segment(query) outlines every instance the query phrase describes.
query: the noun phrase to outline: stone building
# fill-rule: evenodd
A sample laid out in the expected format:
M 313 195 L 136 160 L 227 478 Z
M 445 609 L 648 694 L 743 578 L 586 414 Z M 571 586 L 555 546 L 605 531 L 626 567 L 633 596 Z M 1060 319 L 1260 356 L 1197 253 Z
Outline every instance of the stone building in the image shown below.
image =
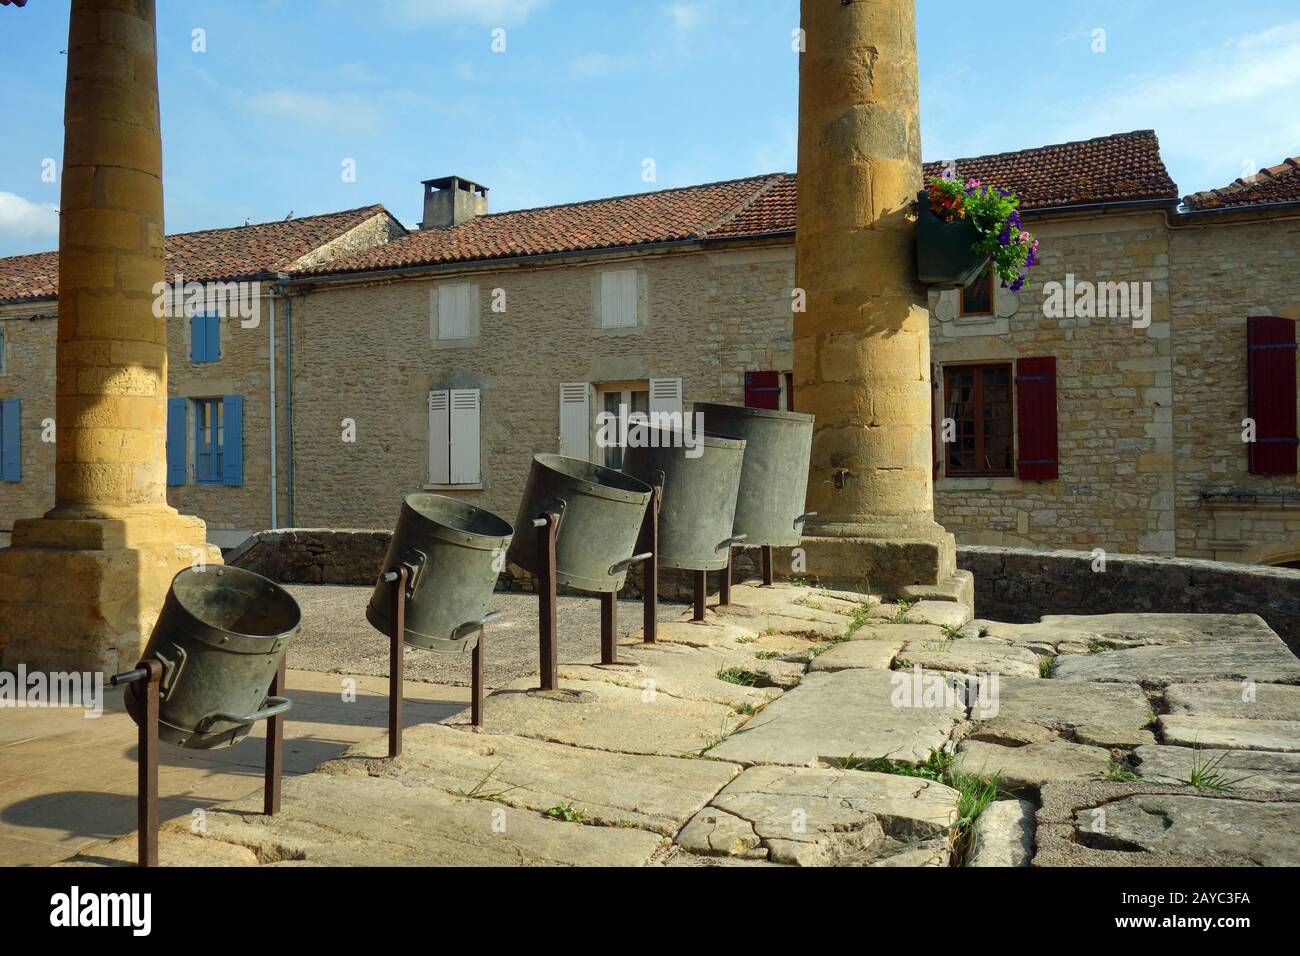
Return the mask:
M 167 241 L 167 290 L 169 381 L 168 503 L 183 513 L 205 516 L 211 542 L 229 548 L 241 542 L 251 529 L 271 527 L 271 335 L 275 335 L 277 413 L 282 421 L 286 410 L 283 356 L 291 319 L 271 297 L 276 278 L 288 270 L 322 263 L 404 234 L 406 230 L 380 205 L 331 214 L 168 236 Z M 6 545 L 15 519 L 40 515 L 54 505 L 55 355 L 58 283 L 57 252 L 0 258 L 0 449 L 0 546 Z M 203 284 L 203 304 L 185 294 L 185 283 Z M 279 483 L 277 514 L 288 505 L 289 487 Z M 288 446 L 280 429 L 278 461 L 285 462 Z M 215 443 L 223 447 L 220 460 L 206 451 Z
M 190 361 L 183 322 L 172 324 L 172 394 L 189 399 L 244 394 L 244 485 L 234 488 L 189 480 L 170 494 L 173 505 L 207 519 L 212 538 L 225 546 L 264 526 L 388 527 L 403 495 L 423 488 L 455 495 L 513 518 L 532 453 L 553 451 L 617 464 L 619 449 L 598 447 L 598 412 L 687 409 L 698 399 L 798 407 L 791 378 L 796 180 L 778 175 L 530 210 L 489 213 L 487 187 L 454 176 L 425 182 L 422 228 L 407 236 L 380 210 L 355 252 L 266 268 L 292 274 L 277 285 L 277 501 L 272 515 L 266 321 L 247 353 L 247 372 L 231 356 L 210 367 Z M 1016 191 L 1042 251 L 1031 285 L 1016 294 L 987 282 L 931 297 L 936 519 L 965 543 L 1157 553 L 1272 564 L 1300 560 L 1300 496 L 1295 485 L 1295 327 L 1300 305 L 1292 280 L 1300 266 L 1300 173 L 1295 160 L 1182 202 L 1149 130 L 955 162 L 961 174 Z M 10 358 L 0 397 L 23 397 L 23 481 L 0 486 L 0 530 L 15 516 L 50 493 L 30 399 L 52 370 L 52 340 L 14 345 L 35 300 L 50 312 L 50 277 L 28 267 L 25 289 L 46 289 L 45 296 L 15 306 L 3 283 L 16 272 L 12 260 L 0 260 L 0 299 Z M 186 479 L 200 466 L 190 423 Z M 222 346 L 249 334 L 226 321 Z M 1242 441 L 1251 420 L 1257 442 Z

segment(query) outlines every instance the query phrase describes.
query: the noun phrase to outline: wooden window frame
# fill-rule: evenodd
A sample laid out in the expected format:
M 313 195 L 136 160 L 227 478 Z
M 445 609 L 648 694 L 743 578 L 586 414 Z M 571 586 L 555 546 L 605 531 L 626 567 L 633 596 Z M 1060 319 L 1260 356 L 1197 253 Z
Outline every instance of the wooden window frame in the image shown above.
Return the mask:
M 940 426 L 951 408 L 949 375 L 974 371 L 971 404 L 975 410 L 974 435 L 976 444 L 975 457 L 978 462 L 984 460 L 983 398 L 984 370 L 997 368 L 1005 370 L 1008 378 L 1008 439 L 1011 444 L 1012 460 L 1009 468 L 992 470 L 983 468 L 969 469 L 954 468 L 947 450 L 949 443 L 941 443 L 944 477 L 966 478 L 1015 477 L 1016 441 L 1014 363 L 1009 360 L 968 364 L 946 365 L 942 367 L 943 383 L 943 400 Z
M 988 284 L 988 297 L 989 307 L 987 311 L 967 311 L 966 306 L 966 286 L 960 289 L 958 313 L 958 318 L 982 318 L 994 316 L 996 312 L 996 289 L 994 285 L 994 276 L 991 264 L 980 277 Z
M 225 485 L 224 476 L 224 396 L 192 399 L 195 409 L 195 483 L 202 485 Z M 204 406 L 210 410 L 211 422 L 206 443 L 204 433 Z M 206 473 L 200 472 L 200 463 L 206 461 L 207 466 Z

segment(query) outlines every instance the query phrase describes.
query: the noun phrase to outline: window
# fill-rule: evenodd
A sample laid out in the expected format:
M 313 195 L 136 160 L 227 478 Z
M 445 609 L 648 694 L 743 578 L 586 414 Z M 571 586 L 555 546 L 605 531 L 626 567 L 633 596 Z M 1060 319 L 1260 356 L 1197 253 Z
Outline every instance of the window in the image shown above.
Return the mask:
M 628 387 L 606 386 L 599 389 L 601 410 L 608 416 L 614 416 L 618 423 L 617 436 L 626 435 L 630 414 L 635 413 L 648 416 L 650 409 L 650 393 L 649 382 Z M 603 448 L 598 445 L 598 452 L 602 457 L 600 463 L 615 470 L 620 469 L 622 465 L 623 447 L 621 443 L 615 444 L 606 443 Z M 596 433 L 600 434 L 599 424 Z
M 1013 474 L 1013 455 L 1011 387 L 1012 370 L 1009 364 L 948 367 L 945 371 L 945 417 L 955 423 L 954 440 L 944 445 L 948 476 L 1009 476 Z
M 744 386 L 744 405 L 750 407 L 777 410 L 792 410 L 793 376 L 791 372 L 761 371 L 745 373 Z
M 5 329 L 4 325 L 0 325 L 0 376 L 6 375 L 6 370 Z
M 188 430 L 190 409 L 193 408 L 193 446 L 195 454 L 194 480 L 200 484 L 243 485 L 243 397 L 238 395 L 190 399 L 179 397 L 169 399 L 166 438 L 167 485 L 184 486 L 187 481 L 189 438 Z
M 632 328 L 638 325 L 638 272 L 634 269 L 606 271 L 600 274 L 600 291 L 599 295 L 600 327 L 605 329 Z
M 3 400 L 0 404 L 0 479 L 7 483 L 21 482 L 21 400 L 15 397 Z
M 991 266 L 969 286 L 960 290 L 958 317 L 975 316 L 991 316 L 994 312 L 994 275 Z
M 451 342 L 475 339 L 479 336 L 479 290 L 477 284 L 469 283 L 440 284 L 436 289 L 436 339 L 441 342 Z
M 1247 443 L 1248 469 L 1252 475 L 1295 475 L 1297 471 L 1297 424 L 1296 321 L 1282 317 L 1248 316 L 1247 321 L 1247 352 L 1248 418 L 1255 423 L 1255 441 Z
M 220 360 L 221 354 L 220 316 L 212 313 L 194 314 L 190 318 L 191 340 L 191 361 L 197 364 L 213 363 Z
M 197 483 L 217 484 L 222 482 L 224 459 L 224 402 L 218 398 L 195 400 L 195 479 Z
M 481 408 L 480 391 L 476 389 L 444 389 L 429 391 L 429 484 L 438 487 L 476 487 L 481 484 L 481 469 L 480 426 Z

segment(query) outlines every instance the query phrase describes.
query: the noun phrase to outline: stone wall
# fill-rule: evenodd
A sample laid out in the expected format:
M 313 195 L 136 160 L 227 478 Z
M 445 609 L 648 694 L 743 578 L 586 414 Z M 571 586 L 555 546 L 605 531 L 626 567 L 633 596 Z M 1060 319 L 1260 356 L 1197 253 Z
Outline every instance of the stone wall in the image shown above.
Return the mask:
M 1101 572 L 1091 551 L 1041 551 L 983 546 L 967 546 L 958 548 L 958 565 L 974 574 L 976 586 L 976 613 L 979 618 L 1012 622 L 1033 622 L 1047 614 L 1088 614 L 1154 612 L 1177 613 L 1259 613 L 1295 652 L 1300 648 L 1300 571 L 1160 556 L 1108 555 Z
M 1171 242 L 1174 306 L 1173 369 L 1176 398 L 1177 545 L 1181 555 L 1247 562 L 1275 562 L 1300 559 L 1300 478 L 1296 476 L 1262 476 L 1248 474 L 1248 447 L 1242 442 L 1243 420 L 1247 415 L 1247 316 L 1266 315 L 1300 319 L 1300 221 L 1235 221 L 1219 216 L 1173 231 Z
M 402 498 L 428 486 L 428 392 L 433 388 L 480 389 L 481 487 L 430 489 L 460 498 L 514 521 L 533 454 L 559 451 L 559 395 L 561 383 L 642 383 L 652 378 L 681 378 L 685 411 L 696 401 L 743 401 L 743 371 L 758 369 L 788 370 L 791 345 L 789 291 L 793 281 L 793 249 L 787 244 L 765 252 L 676 251 L 635 256 L 602 256 L 545 264 L 471 269 L 430 277 L 325 286 L 295 297 L 294 327 L 296 524 L 318 526 L 387 526 L 395 520 Z M 440 282 L 476 282 L 479 287 L 479 333 L 472 347 L 452 348 L 431 339 L 431 300 Z M 593 290 L 603 269 L 634 268 L 640 272 L 644 314 L 635 329 L 602 330 L 593 323 Z M 355 441 L 344 441 L 344 420 L 355 422 Z M 493 312 L 493 303 L 504 297 L 505 312 Z
M 0 547 L 7 546 L 15 519 L 38 517 L 54 506 L 54 481 L 55 443 L 42 441 L 42 420 L 55 418 L 55 352 L 57 325 L 57 302 L 50 300 L 0 306 L 0 324 L 3 328 L 4 372 L 0 376 L 0 400 L 15 397 L 21 399 L 21 440 L 22 480 L 17 483 L 0 483 Z
M 1015 477 L 949 477 L 942 471 L 935 483 L 936 518 L 963 543 L 1047 548 L 1096 547 L 1125 552 L 1172 553 L 1174 549 L 1168 240 L 1161 214 L 1142 213 L 1027 223 L 1040 239 L 1041 260 L 1032 271 L 1032 284 L 1017 294 L 998 289 L 993 317 L 958 317 L 957 293 L 932 294 L 932 361 L 941 368 L 989 362 L 1013 364 L 1019 357 L 1054 356 L 1057 361 L 1057 413 L 1060 477 L 1052 481 L 1023 481 Z M 1077 281 L 1149 282 L 1154 302 L 1149 328 L 1134 328 L 1130 317 L 1044 316 L 1045 284 L 1064 281 L 1071 273 Z M 936 428 L 943 427 L 943 387 L 936 390 Z

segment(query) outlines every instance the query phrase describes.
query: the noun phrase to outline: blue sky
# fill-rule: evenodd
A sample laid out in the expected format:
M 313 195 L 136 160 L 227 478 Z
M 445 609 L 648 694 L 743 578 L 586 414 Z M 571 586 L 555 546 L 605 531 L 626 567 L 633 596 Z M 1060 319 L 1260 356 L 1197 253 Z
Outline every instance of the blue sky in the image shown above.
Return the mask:
M 168 231 L 179 232 L 383 203 L 408 225 L 421 218 L 419 180 L 455 173 L 488 185 L 494 212 L 795 169 L 797 61 L 790 35 L 799 22 L 796 0 L 157 0 Z M 1054 0 L 1042 3 L 918 0 L 923 136 L 927 160 L 967 156 L 1155 127 L 1167 165 L 1184 193 L 1217 185 L 1300 152 L 1300 16 L 1293 0 L 1161 0 Z M 32 0 L 25 9 L 0 8 L 0 256 L 56 246 L 58 185 L 41 182 L 42 161 L 60 158 L 68 0 Z M 656 183 L 641 180 L 646 158 L 655 160 Z M 493 52 L 493 30 L 504 29 L 505 52 Z M 194 51 L 193 30 L 204 30 L 207 51 Z M 355 161 L 356 182 L 342 179 L 346 160 Z M 1104 30 L 1104 52 L 1094 52 L 1096 30 Z

